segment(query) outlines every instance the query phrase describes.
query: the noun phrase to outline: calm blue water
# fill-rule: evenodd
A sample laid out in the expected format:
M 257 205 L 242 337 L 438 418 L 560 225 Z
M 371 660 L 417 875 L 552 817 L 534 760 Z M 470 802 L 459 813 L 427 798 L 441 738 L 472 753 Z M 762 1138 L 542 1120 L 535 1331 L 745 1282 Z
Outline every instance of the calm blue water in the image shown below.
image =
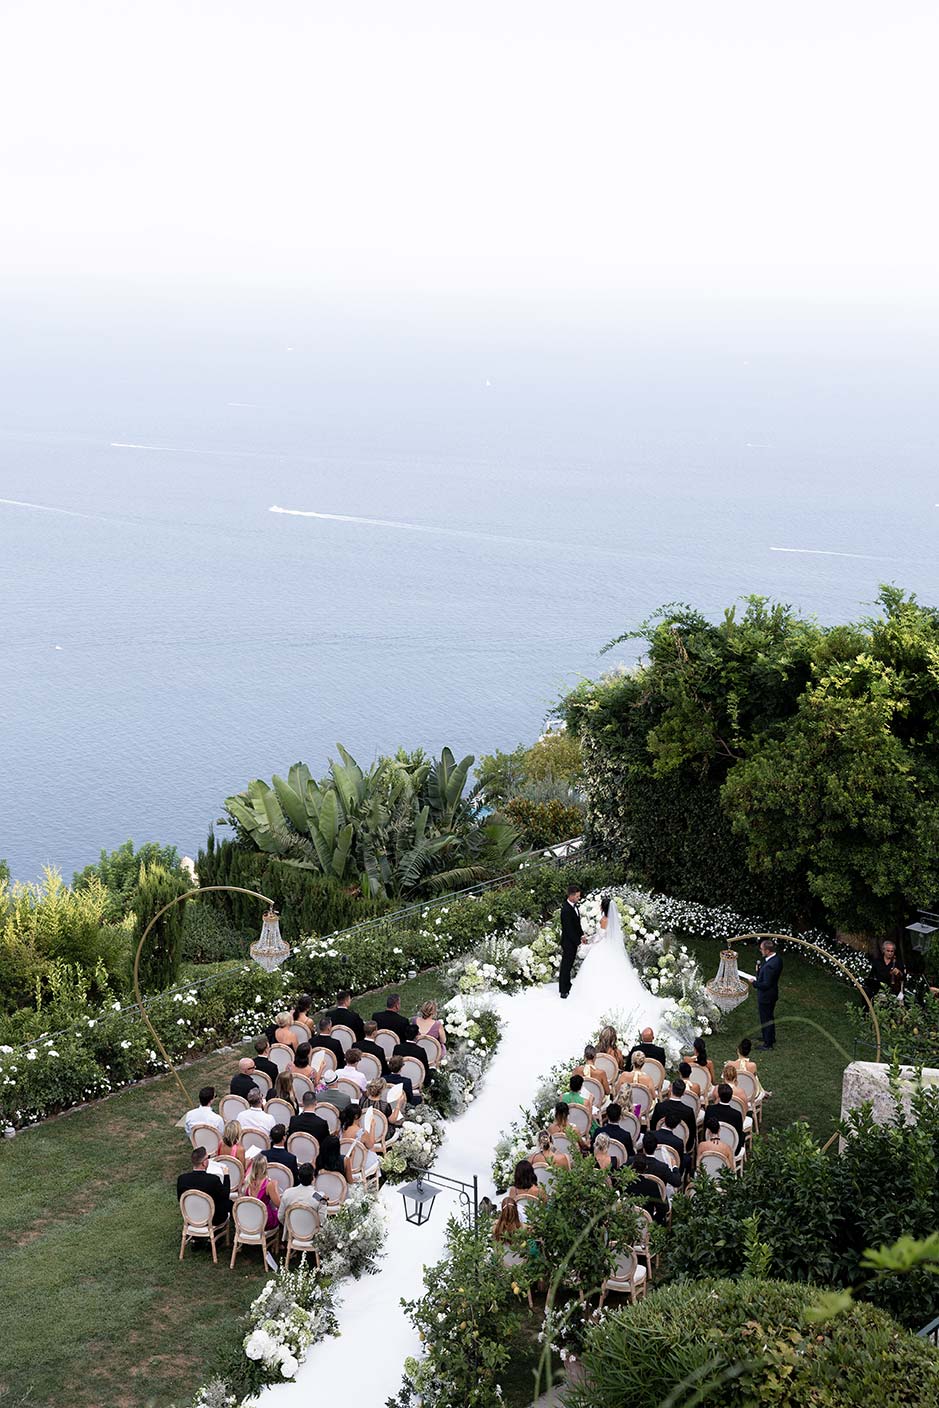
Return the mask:
M 227 793 L 302 758 L 320 770 L 338 739 L 363 761 L 401 744 L 479 753 L 532 738 L 560 691 L 602 668 L 598 647 L 665 601 L 686 600 L 712 613 L 747 591 L 775 595 L 828 620 L 859 614 L 887 579 L 937 601 L 936 339 L 910 323 L 754 310 L 744 315 L 623 310 L 586 319 L 505 309 L 338 312 L 290 305 L 197 306 L 174 300 L 148 307 L 21 304 L 0 357 L 0 496 L 56 510 L 0 504 L 0 585 L 4 678 L 0 703 L 1 853 L 23 879 L 49 861 L 70 872 L 126 838 L 167 840 L 194 854 Z M 415 525 L 426 530 L 271 514 L 272 506 Z M 783 546 L 847 556 L 773 552 Z

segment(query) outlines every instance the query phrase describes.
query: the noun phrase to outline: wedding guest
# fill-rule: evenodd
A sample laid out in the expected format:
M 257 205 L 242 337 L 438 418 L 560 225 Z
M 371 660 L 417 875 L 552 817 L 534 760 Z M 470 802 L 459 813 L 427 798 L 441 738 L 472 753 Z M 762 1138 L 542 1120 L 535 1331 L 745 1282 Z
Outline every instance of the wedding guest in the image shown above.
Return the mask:
M 351 1006 L 351 991 L 343 990 L 338 993 L 335 1007 L 326 1014 L 333 1025 L 345 1025 L 352 1030 L 356 1044 L 360 1045 L 365 1036 L 365 1024 L 362 1018 Z
M 646 1056 L 642 1050 L 636 1049 L 630 1056 L 630 1070 L 619 1078 L 617 1086 L 617 1095 L 621 1103 L 633 1104 L 628 1098 L 628 1087 L 641 1085 L 655 1098 L 658 1094 L 658 1083 L 657 1078 L 644 1071 Z
M 541 1130 L 538 1135 L 537 1141 L 538 1145 L 537 1152 L 532 1156 L 530 1161 L 535 1168 L 541 1167 L 570 1169 L 573 1165 L 569 1154 L 556 1151 L 552 1144 L 550 1131 L 546 1130 Z
M 446 1035 L 443 1023 L 439 1020 L 437 1004 L 432 999 L 422 1005 L 415 1019 L 419 1035 L 423 1037 L 429 1036 L 436 1039 L 444 1050 L 446 1047 Z
M 403 1085 L 406 1094 L 406 1098 L 409 1105 L 422 1103 L 422 1098 L 419 1093 L 415 1093 L 411 1079 L 401 1074 L 403 1063 L 403 1058 L 397 1054 L 388 1061 L 388 1071 L 386 1079 L 389 1085 Z
M 267 1036 L 262 1034 L 254 1041 L 255 1055 L 254 1062 L 255 1068 L 268 1076 L 271 1082 L 272 1088 L 280 1073 L 279 1069 L 269 1056 L 271 1044 Z
M 756 1062 L 751 1059 L 752 1043 L 749 1038 L 743 1037 L 738 1044 L 735 1064 L 737 1068 L 751 1075 L 756 1083 L 756 1093 L 758 1098 L 765 1098 L 771 1093 L 764 1090 L 759 1077 Z
M 337 1072 L 333 1070 L 325 1070 L 316 1086 L 314 1094 L 315 1101 L 319 1103 L 323 1102 L 332 1104 L 340 1113 L 352 1103 L 351 1097 L 345 1092 L 337 1088 L 339 1077 Z
M 286 1071 L 279 1074 L 274 1084 L 273 1095 L 291 1105 L 295 1112 L 297 1107 L 293 1091 L 292 1078 L 290 1073 Z
M 612 1025 L 606 1025 L 601 1029 L 596 1043 L 598 1053 L 610 1056 L 620 1070 L 624 1065 L 624 1057 L 618 1045 L 618 1038 L 616 1030 Z
M 302 1042 L 296 1048 L 294 1056 L 287 1068 L 287 1074 L 291 1075 L 295 1074 L 313 1078 L 315 1073 L 312 1063 L 312 1048 L 310 1042 Z
M 212 1102 L 215 1097 L 215 1090 L 213 1086 L 203 1086 L 199 1092 L 199 1104 L 185 1114 L 184 1125 L 186 1136 L 191 1139 L 193 1129 L 198 1125 L 209 1125 L 221 1135 L 224 1129 L 224 1120 L 212 1107 Z
M 693 1041 L 693 1051 L 692 1064 L 707 1070 L 711 1086 L 716 1083 L 715 1073 L 713 1063 L 708 1057 L 705 1042 L 700 1036 Z
M 551 1136 L 563 1134 L 569 1141 L 573 1141 L 583 1150 L 589 1149 L 589 1141 L 583 1140 L 578 1133 L 569 1123 L 569 1105 L 562 1099 L 555 1105 L 554 1120 L 548 1127 L 548 1131 Z
M 547 1201 L 547 1191 L 538 1183 L 532 1164 L 528 1159 L 522 1159 L 517 1163 L 513 1178 L 513 1184 L 506 1195 L 515 1201 L 518 1206 L 520 1220 L 527 1221 L 527 1203 L 534 1200 Z
M 730 1085 L 722 1081 L 717 1088 L 717 1101 L 711 1108 L 717 1113 L 718 1120 L 732 1127 L 737 1137 L 737 1141 L 734 1153 L 739 1153 L 744 1144 L 745 1136 L 745 1118 L 739 1107 L 732 1102 L 733 1091 Z
M 617 1158 L 611 1153 L 609 1136 L 599 1131 L 593 1143 L 593 1157 L 598 1166 L 605 1171 L 615 1170 L 617 1166 Z
M 622 1144 L 626 1150 L 627 1157 L 632 1157 L 635 1151 L 631 1132 L 620 1124 L 622 1113 L 621 1105 L 614 1101 L 607 1105 L 602 1124 L 597 1131 L 597 1137 L 601 1134 L 606 1135 L 608 1139 L 616 1140 Z
M 287 1130 L 285 1124 L 277 1123 L 273 1127 L 270 1133 L 270 1147 L 265 1151 L 269 1165 L 274 1163 L 282 1165 L 288 1169 L 296 1176 L 298 1168 L 298 1159 L 286 1147 Z
M 340 1118 L 341 1140 L 359 1142 L 366 1148 L 366 1159 L 363 1172 L 366 1176 L 370 1176 L 381 1166 L 378 1156 L 374 1149 L 374 1137 L 361 1123 L 360 1107 L 354 1103 L 342 1111 Z M 345 1173 L 348 1181 L 352 1182 L 352 1170 L 351 1155 L 347 1154 L 344 1159 Z
M 241 1141 L 242 1133 L 240 1124 L 234 1120 L 225 1123 L 218 1153 L 236 1158 L 244 1168 L 246 1160 L 245 1151 Z
M 597 1082 L 600 1086 L 604 1097 L 609 1096 L 610 1092 L 609 1080 L 604 1070 L 594 1064 L 598 1049 L 593 1044 L 588 1044 L 585 1048 L 581 1064 L 575 1068 L 574 1073 L 585 1079 L 591 1079 Z
M 737 1066 L 732 1062 L 726 1062 L 722 1069 L 721 1082 L 731 1087 L 731 1094 L 742 1101 L 745 1109 L 749 1114 L 750 1106 L 750 1100 L 745 1090 L 737 1084 Z
M 697 1166 L 700 1167 L 703 1154 L 718 1155 L 723 1161 L 733 1174 L 735 1165 L 734 1153 L 728 1144 L 721 1139 L 720 1122 L 719 1118 L 714 1110 L 710 1109 L 705 1113 L 702 1135 L 698 1145 Z
M 897 997 L 902 991 L 905 975 L 904 965 L 898 955 L 896 944 L 888 939 L 882 943 L 872 956 L 870 973 L 863 984 L 864 990 L 872 1000 L 883 986 Z
M 281 1044 L 293 1048 L 297 1047 L 298 1041 L 291 1029 L 291 1014 L 287 1011 L 281 1011 L 275 1018 L 273 1036 L 274 1043 Z
M 682 1122 L 688 1131 L 688 1137 L 686 1145 L 686 1152 L 693 1153 L 696 1144 L 697 1130 L 695 1114 L 680 1098 L 687 1092 L 684 1080 L 676 1079 L 670 1085 L 669 1092 L 665 1098 L 658 1101 L 652 1111 L 649 1124 L 651 1130 L 656 1130 L 670 1110 L 674 1111 L 678 1122 Z
M 640 1032 L 640 1040 L 629 1052 L 627 1058 L 627 1065 L 636 1051 L 640 1051 L 646 1056 L 658 1060 L 665 1069 L 667 1063 L 666 1054 L 664 1048 L 654 1042 L 654 1031 L 650 1026 Z
M 690 1173 L 692 1165 L 690 1156 L 686 1153 L 684 1136 L 679 1132 L 680 1109 L 686 1108 L 680 1102 L 669 1102 L 669 1107 L 664 1114 L 663 1121 L 652 1132 L 657 1147 L 661 1145 L 670 1147 L 679 1155 L 681 1172 L 687 1177 Z M 691 1122 L 685 1118 L 686 1127 Z
M 401 1110 L 393 1111 L 391 1104 L 384 1098 L 385 1092 L 385 1082 L 381 1077 L 377 1077 L 367 1083 L 362 1109 L 371 1107 L 377 1109 L 388 1119 L 390 1124 L 404 1116 Z
M 668 1217 L 667 1190 L 665 1200 L 658 1186 L 651 1182 L 648 1175 L 657 1171 L 649 1165 L 663 1166 L 660 1161 L 647 1158 L 644 1149 L 640 1146 L 633 1158 L 627 1164 L 634 1171 L 635 1179 L 629 1190 L 634 1201 L 651 1213 L 654 1221 L 667 1225 Z
M 176 1185 L 177 1199 L 186 1191 L 193 1189 L 206 1194 L 213 1199 L 214 1211 L 213 1223 L 215 1227 L 224 1226 L 231 1213 L 230 1179 L 227 1173 L 222 1178 L 208 1172 L 208 1153 L 205 1147 L 199 1146 L 192 1150 L 190 1169 L 178 1176 Z
M 302 995 L 297 1001 L 293 1011 L 292 1019 L 294 1024 L 298 1024 L 307 1029 L 311 1039 L 315 1032 L 314 1023 L 309 1011 L 312 1007 L 312 998 L 308 995 Z
M 492 1232 L 493 1240 L 498 1243 L 510 1243 L 523 1230 L 516 1199 L 507 1196 L 502 1202 L 500 1213 L 493 1223 Z
M 378 1028 L 392 1031 L 397 1037 L 399 1042 L 407 1040 L 410 1024 L 407 1018 L 402 1015 L 400 1009 L 400 994 L 390 994 L 386 1001 L 386 1008 L 382 1011 L 373 1013 L 373 1019 L 376 1023 Z
M 269 1138 L 275 1123 L 275 1118 L 264 1110 L 260 1093 L 255 1085 L 247 1096 L 248 1108 L 238 1114 L 238 1121 L 243 1133 L 249 1130 L 257 1131 Z
M 358 1068 L 363 1053 L 353 1045 L 346 1054 L 345 1059 L 346 1063 L 343 1075 L 345 1079 L 350 1080 L 358 1086 L 363 1094 L 369 1081 L 363 1071 Z
M 339 1140 L 337 1136 L 330 1133 L 329 1127 L 323 1119 L 315 1113 L 316 1098 L 314 1092 L 307 1092 L 303 1097 L 301 1111 L 291 1118 L 288 1128 L 288 1137 L 296 1132 L 308 1133 L 318 1140 L 320 1152 L 316 1167 L 318 1171 L 326 1169 L 343 1172 Z
M 325 1199 L 316 1190 L 314 1185 L 315 1171 L 312 1164 L 306 1162 L 298 1166 L 295 1177 L 295 1184 L 281 1192 L 278 1214 L 279 1222 L 283 1224 L 289 1207 L 300 1206 L 307 1207 L 319 1213 L 321 1221 L 325 1216 Z
M 365 1038 L 357 1042 L 361 1051 L 375 1056 L 380 1062 L 382 1076 L 387 1075 L 387 1058 L 383 1048 L 373 1039 L 378 1029 L 378 1025 L 373 1019 L 364 1023 Z
M 331 1052 L 335 1056 L 337 1068 L 342 1068 L 345 1063 L 344 1049 L 338 1039 L 332 1036 L 332 1024 L 331 1019 L 327 1016 L 319 1020 L 317 1034 L 312 1043 L 313 1049 L 325 1049 Z
M 244 1196 L 256 1198 L 264 1204 L 267 1212 L 266 1230 L 276 1229 L 278 1222 L 278 1211 L 281 1195 L 279 1187 L 268 1175 L 268 1161 L 264 1153 L 259 1152 L 255 1156 L 247 1171 L 242 1191 Z
M 257 1087 L 250 1074 L 254 1069 L 254 1061 L 250 1058 L 242 1058 L 239 1062 L 239 1070 L 232 1078 L 230 1084 L 230 1093 L 247 1099 L 251 1091 L 257 1091 Z
M 592 1116 L 593 1102 L 592 1095 L 583 1093 L 583 1076 L 575 1073 L 569 1077 L 569 1089 L 559 1098 L 569 1106 L 574 1104 L 584 1106 L 587 1110 Z
M 429 1064 L 427 1055 L 423 1048 L 416 1043 L 416 1038 L 419 1034 L 419 1029 L 416 1023 L 409 1023 L 406 1039 L 399 1041 L 393 1051 L 393 1056 L 399 1056 L 403 1058 L 410 1057 L 420 1061 L 424 1068 L 425 1078 L 429 1075 Z

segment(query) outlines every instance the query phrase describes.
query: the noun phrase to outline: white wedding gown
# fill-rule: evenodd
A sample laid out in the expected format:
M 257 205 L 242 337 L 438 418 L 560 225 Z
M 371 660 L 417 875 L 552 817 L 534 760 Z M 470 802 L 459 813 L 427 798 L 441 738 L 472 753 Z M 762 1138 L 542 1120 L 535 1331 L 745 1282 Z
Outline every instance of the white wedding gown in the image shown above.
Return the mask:
M 620 1044 L 632 1044 L 639 1026 L 656 1026 L 656 1018 L 669 1004 L 651 993 L 642 983 L 625 949 L 621 920 L 615 900 L 610 905 L 606 929 L 601 928 L 582 952 L 581 963 L 575 968 L 573 982 L 567 1005 L 575 1011 L 579 1027 L 589 1034 L 596 1030 L 602 1017 L 609 1016 L 618 1033 Z

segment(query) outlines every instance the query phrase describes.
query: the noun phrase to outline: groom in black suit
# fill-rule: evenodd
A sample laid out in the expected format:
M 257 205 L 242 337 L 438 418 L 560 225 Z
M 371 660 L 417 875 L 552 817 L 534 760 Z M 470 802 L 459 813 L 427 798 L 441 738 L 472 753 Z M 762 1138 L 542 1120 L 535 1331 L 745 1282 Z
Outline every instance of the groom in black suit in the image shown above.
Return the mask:
M 567 897 L 561 907 L 561 960 L 558 978 L 560 997 L 565 1000 L 570 993 L 573 967 L 579 946 L 587 941 L 577 906 L 581 898 L 581 889 L 577 884 L 568 885 Z

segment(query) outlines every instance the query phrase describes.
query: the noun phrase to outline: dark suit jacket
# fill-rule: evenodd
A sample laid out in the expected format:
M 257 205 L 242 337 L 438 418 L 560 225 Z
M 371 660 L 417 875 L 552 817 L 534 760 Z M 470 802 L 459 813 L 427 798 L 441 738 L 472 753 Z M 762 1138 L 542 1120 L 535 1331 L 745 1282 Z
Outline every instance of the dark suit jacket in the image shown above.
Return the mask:
M 697 1140 L 697 1127 L 695 1113 L 691 1108 L 672 1095 L 656 1103 L 649 1121 L 649 1128 L 658 1133 L 657 1126 L 662 1121 L 668 1111 L 674 1109 L 689 1131 L 690 1135 L 689 1143 L 687 1147 L 688 1151 L 694 1150 Z M 679 1141 L 682 1136 L 678 1135 Z
M 658 1060 L 667 1071 L 668 1065 L 665 1050 L 660 1046 L 654 1043 L 640 1042 L 630 1049 L 626 1059 L 626 1067 L 627 1071 L 631 1069 L 631 1059 L 634 1052 L 641 1051 L 648 1057 Z
M 583 925 L 579 913 L 569 900 L 565 899 L 561 906 L 561 949 L 569 953 L 576 952 L 584 935 Z
M 332 1135 L 327 1124 L 321 1117 L 309 1112 L 301 1112 L 291 1117 L 287 1137 L 298 1131 L 307 1133 L 318 1139 L 320 1151 L 316 1166 L 317 1171 L 327 1169 L 343 1172 L 339 1136 Z
M 330 1036 L 318 1035 L 312 1040 L 311 1045 L 314 1050 L 324 1048 L 330 1051 L 336 1056 L 337 1068 L 342 1068 L 345 1064 L 344 1050 L 338 1039 Z
M 382 1075 L 387 1075 L 387 1060 L 384 1052 L 381 1046 L 374 1042 L 366 1039 L 364 1039 L 356 1044 L 363 1053 L 369 1053 L 375 1056 L 380 1060 Z
M 265 1057 L 257 1056 L 254 1059 L 256 1068 L 270 1078 L 272 1085 L 275 1083 L 280 1072 L 278 1068 L 274 1062 Z
M 892 977 L 891 969 L 879 953 L 872 958 L 870 974 L 863 984 L 865 990 L 870 997 L 876 996 L 883 984 L 890 991 L 898 995 L 901 990 L 905 976 L 903 964 L 897 955 L 892 967 L 897 969 L 900 975 L 899 980 Z
M 357 1046 L 364 1038 L 364 1022 L 361 1016 L 351 1008 L 336 1007 L 327 1014 L 331 1022 L 335 1025 L 346 1025 L 354 1032 Z
M 421 1103 L 421 1097 L 415 1095 L 410 1078 L 399 1074 L 389 1074 L 387 1077 L 387 1084 L 403 1084 L 406 1095 L 407 1103 L 412 1104 Z
M 230 1180 L 227 1173 L 223 1179 L 204 1170 L 190 1170 L 179 1175 L 177 1182 L 177 1199 L 183 1192 L 194 1189 L 207 1194 L 212 1198 L 215 1210 L 214 1225 L 218 1226 L 226 1221 L 231 1212 Z
M 400 1042 L 408 1039 L 408 1032 L 412 1023 L 403 1014 L 386 1008 L 382 1011 L 373 1013 L 372 1018 L 377 1024 L 380 1029 L 386 1029 L 394 1032 Z
M 287 1168 L 296 1176 L 298 1168 L 298 1161 L 295 1155 L 285 1148 L 271 1147 L 264 1152 L 269 1163 L 277 1163 Z
M 635 1152 L 632 1138 L 629 1131 L 619 1125 L 606 1123 L 597 1130 L 592 1139 L 591 1148 L 595 1142 L 598 1134 L 602 1133 L 612 1140 L 616 1140 L 625 1146 L 627 1158 L 632 1158 Z
M 782 959 L 779 954 L 772 954 L 767 958 L 760 961 L 757 966 L 755 984 L 758 1000 L 770 1004 L 778 1000 L 778 985 L 782 970 Z
M 657 1145 L 661 1144 L 673 1148 L 684 1160 L 686 1151 L 682 1138 L 678 1133 L 663 1126 L 653 1131 Z M 694 1113 L 689 1110 L 689 1114 Z
M 394 1049 L 393 1055 L 404 1057 L 412 1057 L 421 1061 L 424 1067 L 425 1077 L 429 1074 L 429 1065 L 426 1053 L 416 1042 L 408 1040 L 399 1042 Z
M 666 1223 L 668 1218 L 667 1203 L 663 1203 L 658 1188 L 642 1174 L 637 1174 L 635 1181 L 630 1187 L 629 1194 L 634 1200 L 640 1200 L 652 1215 L 654 1221 Z M 678 1171 L 671 1169 L 661 1161 L 647 1158 L 646 1167 L 646 1174 L 650 1174 L 661 1179 L 666 1186 L 679 1186 L 681 1180 Z
M 230 1085 L 230 1093 L 241 1096 L 246 1099 L 251 1091 L 258 1089 L 249 1073 L 238 1072 L 232 1078 Z
M 717 1113 L 719 1120 L 733 1127 L 737 1134 L 737 1141 L 735 1152 L 739 1152 L 744 1141 L 743 1120 L 743 1115 L 738 1106 L 733 1104 L 725 1104 L 719 1102 L 709 1107 Z

